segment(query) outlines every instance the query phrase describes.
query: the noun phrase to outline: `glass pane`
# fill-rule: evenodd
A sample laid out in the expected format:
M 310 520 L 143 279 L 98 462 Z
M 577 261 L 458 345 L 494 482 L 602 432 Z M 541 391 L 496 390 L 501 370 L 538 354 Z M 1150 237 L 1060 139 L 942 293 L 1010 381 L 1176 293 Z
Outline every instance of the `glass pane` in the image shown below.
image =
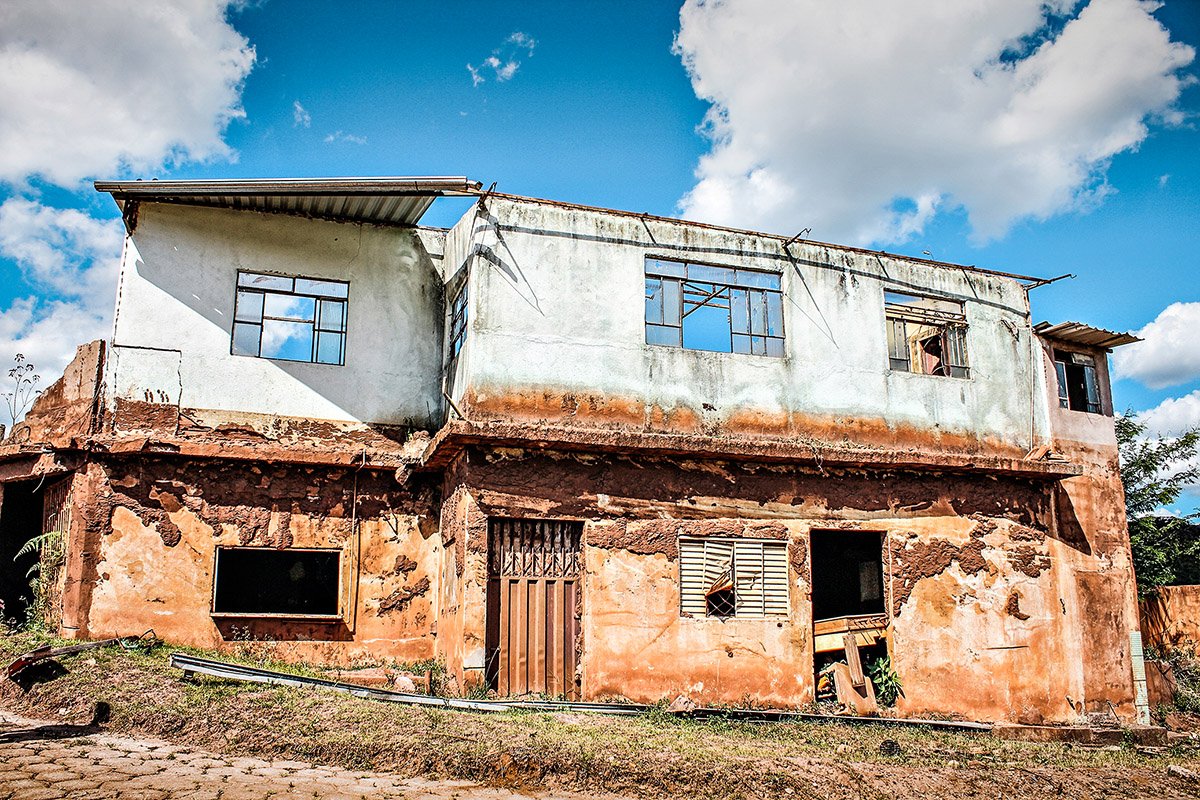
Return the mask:
M 729 268 L 704 265 L 688 264 L 688 279 L 692 281 L 719 283 L 728 285 L 734 283 L 735 271 Z
M 647 259 L 644 271 L 648 274 L 677 277 L 682 278 L 686 276 L 686 269 L 683 263 L 674 261 L 655 259 Z
M 730 289 L 731 325 L 733 333 L 750 333 L 750 314 L 749 293 L 744 289 Z M 749 352 L 741 350 L 735 350 L 735 352 Z
M 720 352 L 732 352 L 729 310 L 723 308 L 705 305 L 688 308 L 689 313 L 683 322 L 683 344 L 684 348 Z
M 237 285 L 242 286 L 289 292 L 293 291 L 293 279 L 289 277 L 268 275 L 255 273 L 239 273 Z
M 662 284 L 663 294 L 663 323 L 671 325 L 680 325 L 682 305 L 681 301 L 682 285 L 680 281 L 674 280 L 663 280 Z
M 646 324 L 646 340 L 648 344 L 664 345 L 677 347 L 681 347 L 680 336 L 680 329 L 651 324 Z
M 1060 407 L 1064 408 L 1068 408 L 1068 394 L 1066 368 L 1065 362 L 1060 361 L 1054 361 L 1058 387 L 1058 395 L 1060 402 Z
M 906 326 L 904 320 L 886 319 L 888 336 L 889 356 L 893 361 L 901 361 L 905 363 L 903 369 L 907 369 L 907 364 L 909 360 L 909 352 L 907 338 Z
M 752 354 L 759 355 L 766 355 L 766 343 L 764 337 L 760 336 L 753 336 L 751 339 L 751 348 Z
M 279 294 L 269 293 L 264 296 L 264 315 L 270 317 L 279 317 L 298 321 L 313 322 L 315 313 L 315 302 L 313 298 Z
M 346 298 L 348 293 L 348 284 L 343 282 L 327 281 L 303 278 L 295 278 L 295 289 L 297 293 L 317 295 L 325 297 L 340 298 Z
M 745 334 L 736 333 L 732 335 L 733 352 L 741 354 L 751 354 L 751 341 L 750 336 Z
M 768 319 L 767 322 L 767 334 L 774 336 L 783 336 L 783 324 L 782 295 L 777 292 L 767 292 L 766 295 Z
M 257 292 L 237 291 L 235 320 L 257 323 L 261 322 L 263 309 L 263 295 Z
M 263 324 L 260 355 L 269 358 L 307 362 L 312 360 L 313 326 L 308 323 L 266 319 Z
M 767 314 L 765 293 L 761 291 L 752 291 L 749 293 L 750 305 L 750 327 L 751 333 L 759 335 L 767 333 Z
M 259 356 L 259 346 L 260 326 L 255 324 L 234 323 L 232 350 L 233 354 Z
M 740 286 L 774 290 L 780 290 L 781 284 L 781 277 L 778 273 L 774 273 L 751 270 L 744 270 L 738 269 L 736 273 L 736 284 Z
M 345 330 L 345 303 L 340 301 L 320 300 L 320 330 L 341 332 Z
M 784 357 L 785 353 L 784 340 L 776 338 L 768 338 L 766 341 L 766 355 L 774 357 Z
M 342 364 L 342 344 L 344 335 L 339 333 L 320 332 L 317 334 L 318 340 L 316 358 L 317 363 L 332 364 Z
M 663 323 L 663 299 L 662 280 L 647 277 L 645 283 L 645 321 L 649 323 Z
M 1095 368 L 1091 366 L 1084 366 L 1083 369 L 1087 402 L 1089 406 L 1089 410 L 1099 411 L 1100 401 Z

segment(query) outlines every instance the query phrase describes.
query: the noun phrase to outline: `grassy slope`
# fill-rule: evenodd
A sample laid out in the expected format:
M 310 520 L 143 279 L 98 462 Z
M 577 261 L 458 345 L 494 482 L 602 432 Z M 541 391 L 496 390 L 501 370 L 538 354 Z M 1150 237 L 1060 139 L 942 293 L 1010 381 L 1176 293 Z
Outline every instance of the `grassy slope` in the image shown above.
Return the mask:
M 515 787 L 552 787 L 653 796 L 684 794 L 706 797 L 817 797 L 824 798 L 964 796 L 1002 797 L 1069 797 L 1194 796 L 1200 787 L 1166 775 L 1167 756 L 1142 756 L 1132 748 L 1101 752 L 1063 746 L 999 742 L 986 735 L 816 723 L 754 724 L 681 720 L 661 712 L 636 719 L 569 714 L 506 713 L 488 715 L 404 707 L 361 700 L 329 692 L 240 684 L 200 677 L 187 682 L 167 662 L 167 648 L 145 656 L 108 649 L 63 658 L 68 673 L 24 692 L 9 681 L 0 686 L 0 707 L 41 719 L 87 719 L 94 701 L 106 701 L 112 706 L 111 731 L 158 737 L 217 752 L 292 759 L 436 778 L 462 778 Z M 32 647 L 37 641 L 26 633 L 0 639 L 0 662 Z M 900 743 L 901 756 L 881 757 L 878 746 L 886 738 Z M 1171 752 L 1169 762 L 1197 767 L 1195 753 Z

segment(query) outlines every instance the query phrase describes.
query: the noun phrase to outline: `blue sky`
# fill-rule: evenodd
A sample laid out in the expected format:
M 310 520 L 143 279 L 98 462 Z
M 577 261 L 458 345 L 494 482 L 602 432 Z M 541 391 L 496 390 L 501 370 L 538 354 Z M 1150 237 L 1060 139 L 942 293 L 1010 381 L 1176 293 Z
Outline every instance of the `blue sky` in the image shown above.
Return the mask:
M 1156 430 L 1169 433 L 1200 422 L 1200 259 L 1200 73 L 1193 48 L 1200 47 L 1200 4 L 1171 0 L 1159 8 L 1139 0 L 986 0 L 973 19 L 936 2 L 771 3 L 764 0 L 684 6 L 674 3 L 331 3 L 295 1 L 162 3 L 157 9 L 109 0 L 87 5 L 50 0 L 0 12 L 0 153 L 0 207 L 0 353 L 23 348 L 48 374 L 62 368 L 74 342 L 105 334 L 121 233 L 111 201 L 88 190 L 91 178 L 464 174 L 505 191 L 790 233 L 812 226 L 812 236 L 1020 273 L 1079 276 L 1033 291 L 1035 320 L 1078 320 L 1114 330 L 1146 330 L 1148 345 L 1116 362 L 1115 405 L 1149 413 Z M 449 225 L 461 209 L 450 202 L 436 206 L 425 221 Z

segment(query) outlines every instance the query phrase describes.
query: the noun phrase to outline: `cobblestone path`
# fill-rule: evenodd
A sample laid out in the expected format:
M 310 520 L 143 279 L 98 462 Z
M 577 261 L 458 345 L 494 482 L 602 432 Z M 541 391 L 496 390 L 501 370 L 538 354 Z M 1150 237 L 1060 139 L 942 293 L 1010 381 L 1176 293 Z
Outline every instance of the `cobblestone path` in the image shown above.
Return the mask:
M 405 798 L 413 800 L 516 800 L 529 797 L 504 790 L 486 788 L 464 782 L 437 782 L 407 779 L 381 773 L 359 772 L 292 761 L 268 761 L 254 758 L 221 756 L 153 740 L 138 740 L 103 734 L 81 726 L 56 725 L 0 714 L 0 800 L 164 800 L 171 797 L 195 800 L 283 800 L 297 799 L 352 800 Z M 558 794 L 553 797 L 576 797 L 580 795 Z M 536 795 L 542 800 L 549 800 L 550 795 Z

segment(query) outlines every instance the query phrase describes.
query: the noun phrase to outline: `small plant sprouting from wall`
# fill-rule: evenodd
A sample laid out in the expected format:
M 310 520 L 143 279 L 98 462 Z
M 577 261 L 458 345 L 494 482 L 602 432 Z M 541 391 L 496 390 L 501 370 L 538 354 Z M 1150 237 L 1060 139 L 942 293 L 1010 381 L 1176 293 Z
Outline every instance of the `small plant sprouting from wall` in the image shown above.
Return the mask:
M 892 668 L 889 656 L 885 655 L 870 662 L 868 669 L 869 676 L 874 687 L 877 701 L 880 705 L 887 707 L 894 706 L 899 697 L 904 693 L 899 675 Z
M 23 354 L 17 353 L 14 358 L 15 365 L 7 373 L 10 380 L 9 390 L 0 394 L 4 398 L 10 422 L 10 426 L 15 424 L 27 411 L 40 391 L 37 386 L 41 376 L 37 373 L 34 365 L 26 360 Z

